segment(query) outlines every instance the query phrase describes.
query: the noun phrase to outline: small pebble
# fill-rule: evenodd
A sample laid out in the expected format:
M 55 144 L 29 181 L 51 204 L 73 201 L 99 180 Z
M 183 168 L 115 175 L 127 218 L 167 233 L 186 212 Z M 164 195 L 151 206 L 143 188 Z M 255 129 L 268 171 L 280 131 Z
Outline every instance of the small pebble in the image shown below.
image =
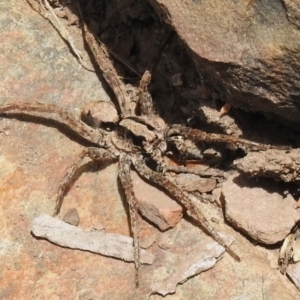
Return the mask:
M 78 226 L 80 221 L 78 212 L 76 208 L 71 208 L 73 209 L 68 210 L 66 214 L 65 215 L 64 214 L 63 221 L 69 224 L 74 226 Z

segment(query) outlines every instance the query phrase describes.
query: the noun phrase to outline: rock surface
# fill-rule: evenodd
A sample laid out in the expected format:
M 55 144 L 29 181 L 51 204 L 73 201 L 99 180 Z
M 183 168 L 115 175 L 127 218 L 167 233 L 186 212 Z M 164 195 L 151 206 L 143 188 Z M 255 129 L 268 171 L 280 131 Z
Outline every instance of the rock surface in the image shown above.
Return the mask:
M 205 74 L 204 79 L 213 84 L 222 94 L 224 99 L 232 103 L 236 107 L 275 116 L 282 121 L 295 122 L 299 124 L 300 120 L 299 108 L 300 94 L 300 37 L 299 22 L 300 6 L 299 1 L 280 0 L 270 1 L 231 1 L 221 2 L 217 0 L 209 1 L 153 0 L 150 2 L 164 15 L 167 22 L 172 24 L 176 31 L 187 46 L 200 74 Z
M 180 233 L 180 226 L 182 228 L 188 229 L 187 223 L 183 222 L 182 224 L 173 230 L 173 232 L 170 231 L 161 238 L 170 240 L 169 241 L 168 249 L 165 249 L 160 259 L 166 259 L 166 261 L 172 260 L 174 264 L 170 264 L 167 273 L 164 266 L 160 266 L 156 268 L 155 273 L 160 273 L 160 280 L 152 283 L 151 288 L 152 293 L 157 293 L 164 296 L 175 293 L 177 285 L 184 282 L 188 279 L 200 273 L 208 270 L 214 267 L 224 250 L 224 248 L 214 241 L 210 243 L 205 239 L 201 241 L 193 240 L 195 241 L 190 240 L 188 235 L 184 236 L 185 234 Z M 229 246 L 233 241 L 232 237 L 225 236 L 221 234 Z
M 176 201 L 172 199 L 167 195 L 153 186 L 147 183 L 142 179 L 138 175 L 135 171 L 131 171 L 134 192 L 139 206 L 139 209 L 143 216 L 152 222 L 160 228 L 160 230 L 165 230 L 173 227 L 180 221 L 182 217 L 182 213 L 183 209 Z
M 55 206 L 55 195 L 66 170 L 82 150 L 82 145 L 60 128 L 46 121 L 32 122 L 23 116 L 22 120 L 5 118 L 0 118 L 0 139 L 1 143 L 0 170 L 0 226 L 1 230 L 0 249 L 0 299 L 49 299 L 53 300 L 96 299 L 124 300 L 141 299 L 161 300 L 161 296 L 153 294 L 149 298 L 151 282 L 160 282 L 161 275 L 173 270 L 183 260 L 181 255 L 170 256 L 169 253 L 182 253 L 180 249 L 198 243 L 212 243 L 211 239 L 199 228 L 184 220 L 170 230 L 176 230 L 179 225 L 181 230 L 174 233 L 175 238 L 167 244 L 170 250 L 166 251 L 154 244 L 153 248 L 159 267 L 151 265 L 141 267 L 140 289 L 135 289 L 134 272 L 134 264 L 86 252 L 67 249 L 33 237 L 30 233 L 32 221 L 42 213 L 52 214 Z M 96 75 L 81 68 L 59 35 L 48 22 L 32 10 L 26 1 L 3 1 L 0 12 L 0 24 L 3 42 L 0 56 L 1 86 L 0 100 L 6 102 L 38 100 L 47 103 L 54 103 L 75 113 L 79 116 L 81 108 L 91 101 L 108 100 Z M 177 286 L 175 295 L 168 295 L 163 299 L 193 299 L 197 297 L 205 300 L 238 299 L 272 299 L 293 300 L 299 298 L 299 293 L 291 282 L 276 270 L 278 255 L 278 250 L 268 250 L 254 245 L 222 222 L 212 224 L 218 231 L 234 237 L 236 241 L 233 246 L 243 259 L 240 263 L 234 262 L 226 253 L 213 268 Z M 83 165 L 75 182 L 65 197 L 60 216 L 70 209 L 76 207 L 80 216 L 80 227 L 84 229 L 98 228 L 123 235 L 130 236 L 126 206 L 120 194 L 117 178 L 118 174 L 117 164 L 100 165 L 88 163 Z M 147 248 L 153 241 L 152 235 L 164 235 L 170 231 L 162 233 L 152 225 L 142 220 L 141 239 L 147 234 Z M 199 203 L 209 221 L 213 217 L 223 220 L 223 212 L 212 205 L 203 205 Z M 84 50 L 80 33 L 74 35 L 73 28 L 67 27 L 80 51 L 88 59 Z
M 259 182 L 240 176 L 230 176 L 227 181 L 223 184 L 222 191 L 222 197 L 224 198 L 226 219 L 232 223 L 237 228 L 249 236 L 256 241 L 266 244 L 274 244 L 284 239 L 289 233 L 294 225 L 300 218 L 300 212 L 293 208 L 294 200 L 291 194 L 284 198 L 274 183 L 269 181 L 263 182 Z

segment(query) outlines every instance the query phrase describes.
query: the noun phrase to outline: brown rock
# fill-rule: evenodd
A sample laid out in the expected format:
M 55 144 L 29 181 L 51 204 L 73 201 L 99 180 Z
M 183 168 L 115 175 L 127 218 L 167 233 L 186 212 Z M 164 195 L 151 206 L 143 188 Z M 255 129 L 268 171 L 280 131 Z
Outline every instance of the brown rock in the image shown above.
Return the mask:
M 180 269 L 186 254 L 181 248 L 193 249 L 193 245 L 211 243 L 211 239 L 200 229 L 183 220 L 178 225 L 181 229 L 175 239 L 173 249 L 166 251 L 154 245 L 153 254 L 158 258 L 155 263 L 141 268 L 140 289 L 135 289 L 135 270 L 133 264 L 91 253 L 63 248 L 43 240 L 34 238 L 30 233 L 32 221 L 42 213 L 52 214 L 55 206 L 55 195 L 67 168 L 82 150 L 82 146 L 73 141 L 56 129 L 39 124 L 2 118 L 0 127 L 5 130 L 0 134 L 1 144 L 0 220 L 1 236 L 0 287 L 2 299 L 95 299 L 104 298 L 114 300 L 148 299 L 152 285 L 175 273 Z M 51 104 L 56 104 L 71 111 L 75 112 L 93 99 L 108 99 L 102 89 L 96 74 L 79 67 L 69 50 L 59 35 L 47 21 L 40 16 L 24 1 L 11 0 L 1 7 L 0 14 L 1 24 L 5 24 L 2 37 L 4 42 L 1 49 L 0 64 L 3 87 L 1 91 L 2 100 L 8 102 L 37 100 Z M 233 247 L 242 254 L 242 262 L 237 264 L 225 252 L 224 259 L 219 260 L 215 267 L 178 286 L 176 294 L 168 295 L 167 299 L 195 299 L 235 299 L 240 296 L 249 299 L 270 299 L 293 300 L 299 298 L 299 293 L 289 280 L 271 267 L 266 256 L 267 249 L 261 254 L 258 247 L 254 246 L 221 222 L 214 225 L 218 231 L 235 237 L 237 241 Z M 98 172 L 84 172 L 76 181 L 67 194 L 62 207 L 62 214 L 72 207 L 76 207 L 80 214 L 82 227 L 88 230 L 102 223 L 107 231 L 129 236 L 128 218 L 121 200 L 117 182 L 118 165 L 112 164 Z M 211 205 L 204 205 L 215 215 L 222 220 L 222 215 Z M 82 36 L 80 31 L 75 38 L 75 43 L 80 46 Z M 115 5 L 126 1 L 106 1 Z M 278 250 L 276 248 L 273 260 L 277 261 Z M 160 295 L 150 295 L 154 299 L 161 299 Z M 81 46 L 81 54 L 88 56 Z M 161 233 L 157 229 L 158 235 L 165 235 L 168 231 Z
M 139 209 L 143 216 L 158 226 L 161 230 L 165 230 L 169 228 L 173 227 L 181 220 L 182 216 L 182 207 L 178 204 L 172 199 L 163 192 L 154 187 L 147 183 L 138 176 L 136 172 L 132 171 L 131 175 L 133 183 L 134 192 L 139 205 Z
M 256 241 L 267 244 L 274 244 L 284 239 L 298 220 L 300 219 L 300 213 L 293 208 L 294 200 L 289 194 L 286 198 L 282 197 L 279 190 L 273 182 L 265 181 L 260 183 L 240 176 L 230 176 L 228 180 L 223 184 L 222 193 L 225 203 L 225 216 L 231 223 Z
M 299 1 L 272 1 L 267 4 L 261 1 L 201 1 L 157 0 L 151 2 L 164 16 L 168 16 L 165 20 L 172 25 L 180 37 L 189 48 L 192 57 L 200 74 L 206 73 L 206 79 L 210 80 L 223 94 L 223 99 L 230 99 L 234 106 L 249 110 L 262 112 L 275 115 L 281 119 L 300 123 L 300 118 L 298 102 L 300 94 L 299 52 L 300 44 L 299 20 L 300 10 Z
M 60 18 L 65 18 L 66 16 L 66 12 L 65 11 L 60 9 L 61 8 L 57 8 L 56 10 L 55 8 L 55 14 Z
M 106 123 L 114 123 L 118 121 L 119 119 L 118 113 L 114 105 L 111 103 L 107 101 L 96 101 L 98 102 L 93 102 L 86 104 L 82 110 L 81 117 L 87 124 L 89 124 L 94 127 L 100 127 L 103 122 Z
M 220 188 L 215 188 L 212 192 L 212 197 L 215 202 L 221 207 L 221 197 L 222 189 Z

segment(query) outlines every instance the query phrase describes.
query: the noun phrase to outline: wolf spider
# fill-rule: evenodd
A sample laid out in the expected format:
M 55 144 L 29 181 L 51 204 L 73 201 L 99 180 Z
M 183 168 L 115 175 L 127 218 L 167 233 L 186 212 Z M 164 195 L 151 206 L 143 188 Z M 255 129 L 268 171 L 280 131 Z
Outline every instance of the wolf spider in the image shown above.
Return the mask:
M 25 103 L 14 103 L 0 106 L 0 114 L 34 114 L 50 119 L 57 115 L 62 123 L 67 126 L 74 132 L 92 144 L 92 147 L 86 147 L 67 170 L 58 190 L 54 216 L 59 213 L 66 190 L 75 172 L 84 158 L 88 157 L 93 160 L 102 162 L 107 161 L 119 161 L 119 179 L 129 206 L 129 215 L 133 238 L 135 270 L 137 275 L 140 267 L 140 255 L 138 221 L 138 205 L 135 198 L 130 172 L 131 167 L 135 169 L 139 175 L 164 190 L 186 209 L 187 213 L 203 227 L 211 237 L 219 243 L 235 260 L 240 261 L 239 256 L 227 246 L 224 240 L 206 219 L 197 206 L 190 200 L 187 192 L 183 191 L 168 179 L 164 174 L 167 168 L 164 162 L 164 158 L 170 145 L 175 145 L 180 154 L 192 153 L 200 158 L 201 153 L 196 146 L 196 142 L 225 143 L 267 150 L 270 146 L 264 145 L 222 134 L 210 134 L 200 130 L 177 125 L 167 126 L 163 120 L 153 112 L 152 101 L 148 88 L 151 78 L 150 72 L 146 71 L 142 77 L 138 87 L 127 85 L 120 79 L 105 46 L 90 33 L 84 21 L 82 25 L 83 34 L 97 64 L 102 71 L 105 79 L 112 89 L 118 102 L 120 119 L 110 124 L 104 124 L 101 120 L 97 120 L 97 110 L 92 107 L 85 112 L 84 117 L 88 124 L 80 120 L 68 111 L 57 106 L 37 102 Z M 135 281 L 138 285 L 138 276 Z M 187 167 L 183 171 L 188 172 Z M 96 125 L 95 129 L 92 125 Z

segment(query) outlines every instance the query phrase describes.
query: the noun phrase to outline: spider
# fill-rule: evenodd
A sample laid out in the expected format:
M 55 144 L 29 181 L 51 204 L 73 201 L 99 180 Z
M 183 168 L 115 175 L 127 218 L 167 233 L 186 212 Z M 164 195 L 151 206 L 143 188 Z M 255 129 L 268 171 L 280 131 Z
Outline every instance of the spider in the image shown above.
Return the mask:
M 182 156 L 191 154 L 196 158 L 201 157 L 201 152 L 197 146 L 197 142 L 227 143 L 247 147 L 254 147 L 264 150 L 270 148 L 269 146 L 221 134 L 210 134 L 200 130 L 178 125 L 167 126 L 161 117 L 154 113 L 152 99 L 148 89 L 151 79 L 150 71 L 145 71 L 137 88 L 126 84 L 120 79 L 116 70 L 104 45 L 98 42 L 88 29 L 84 21 L 82 26 L 85 39 L 98 65 L 102 71 L 104 77 L 116 95 L 118 104 L 119 114 L 114 121 L 107 123 L 96 117 L 103 104 L 91 106 L 82 115 L 84 122 L 69 112 L 55 105 L 49 105 L 37 102 L 25 103 L 14 103 L 0 106 L 0 113 L 4 114 L 27 113 L 41 116 L 51 118 L 55 115 L 59 117 L 62 123 L 94 146 L 84 148 L 67 170 L 58 189 L 54 215 L 59 213 L 68 186 L 75 172 L 85 157 L 101 162 L 108 161 L 119 161 L 119 177 L 129 208 L 129 218 L 133 236 L 134 258 L 136 273 L 136 285 L 138 285 L 138 273 L 140 266 L 140 257 L 138 217 L 138 205 L 135 198 L 130 172 L 131 168 L 135 169 L 139 175 L 165 191 L 185 208 L 188 214 L 202 226 L 212 238 L 216 240 L 236 261 L 240 261 L 239 257 L 233 250 L 228 247 L 223 239 L 207 220 L 197 206 L 190 200 L 187 192 L 183 191 L 175 184 L 170 181 L 165 174 L 167 167 L 164 161 L 165 156 L 171 145 L 175 146 Z

